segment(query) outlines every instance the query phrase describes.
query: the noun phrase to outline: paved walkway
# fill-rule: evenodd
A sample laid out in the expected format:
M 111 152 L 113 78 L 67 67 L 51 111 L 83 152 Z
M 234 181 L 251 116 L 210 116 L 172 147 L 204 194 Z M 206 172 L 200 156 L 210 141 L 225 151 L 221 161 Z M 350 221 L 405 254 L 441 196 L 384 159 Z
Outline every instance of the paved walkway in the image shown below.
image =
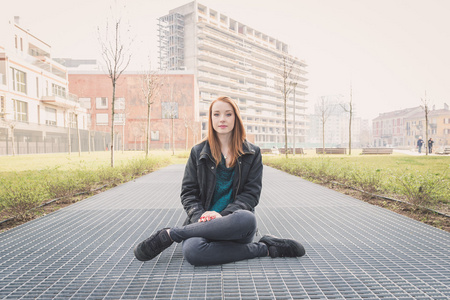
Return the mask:
M 270 234 L 297 239 L 303 242 L 308 254 L 301 258 L 262 258 L 210 267 L 193 267 L 183 259 L 180 245 L 175 244 L 152 261 L 141 263 L 135 259 L 132 250 L 134 245 L 161 227 L 182 223 L 185 216 L 179 201 L 179 195 L 183 166 L 174 165 L 109 190 L 56 212 L 0 234 L 0 299 L 188 299 L 378 299 L 450 299 L 450 233 L 432 227 L 268 167 L 264 171 L 264 185 L 261 200 L 256 212 L 261 234 Z

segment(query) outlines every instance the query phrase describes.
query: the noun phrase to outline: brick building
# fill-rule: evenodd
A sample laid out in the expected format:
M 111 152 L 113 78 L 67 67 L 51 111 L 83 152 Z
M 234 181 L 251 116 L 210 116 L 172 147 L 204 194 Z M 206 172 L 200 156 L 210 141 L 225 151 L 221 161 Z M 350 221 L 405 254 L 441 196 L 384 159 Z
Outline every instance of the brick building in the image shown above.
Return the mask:
M 167 149 L 172 148 L 172 123 L 174 128 L 174 143 L 176 149 L 188 149 L 201 139 L 200 133 L 201 129 L 198 119 L 198 111 L 196 98 L 198 94 L 193 74 L 181 71 L 176 71 L 157 75 L 160 88 L 153 98 L 150 123 L 151 138 L 150 149 Z M 116 86 L 115 118 L 116 150 L 144 150 L 146 141 L 147 111 L 147 102 L 143 90 L 144 74 L 136 72 L 124 72 L 119 79 Z M 111 128 L 112 83 L 110 78 L 104 72 L 96 71 L 69 71 L 69 85 L 71 92 L 77 94 L 83 107 L 87 109 L 89 126 L 91 130 L 100 131 L 110 134 Z

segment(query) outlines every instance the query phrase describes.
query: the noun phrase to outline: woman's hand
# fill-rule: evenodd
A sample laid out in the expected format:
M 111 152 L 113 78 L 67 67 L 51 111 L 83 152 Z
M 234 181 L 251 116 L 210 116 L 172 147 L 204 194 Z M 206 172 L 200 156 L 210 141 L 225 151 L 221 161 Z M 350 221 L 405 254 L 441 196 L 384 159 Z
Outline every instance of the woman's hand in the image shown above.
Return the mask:
M 202 214 L 202 215 L 198 221 L 199 222 L 205 222 L 218 218 L 222 217 L 222 215 L 217 212 L 213 211 L 206 211 L 206 212 Z

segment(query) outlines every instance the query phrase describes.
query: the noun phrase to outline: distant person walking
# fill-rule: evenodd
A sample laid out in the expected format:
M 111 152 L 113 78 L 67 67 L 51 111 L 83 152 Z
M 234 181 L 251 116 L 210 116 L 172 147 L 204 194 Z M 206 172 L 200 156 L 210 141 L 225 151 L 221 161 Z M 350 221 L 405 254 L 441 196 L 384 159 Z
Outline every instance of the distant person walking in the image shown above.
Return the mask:
M 433 146 L 434 141 L 433 141 L 431 137 L 428 141 L 428 153 L 430 153 L 431 155 Z
M 419 153 L 421 153 L 421 149 L 424 143 L 424 142 L 421 136 L 420 136 L 417 142 L 418 152 Z

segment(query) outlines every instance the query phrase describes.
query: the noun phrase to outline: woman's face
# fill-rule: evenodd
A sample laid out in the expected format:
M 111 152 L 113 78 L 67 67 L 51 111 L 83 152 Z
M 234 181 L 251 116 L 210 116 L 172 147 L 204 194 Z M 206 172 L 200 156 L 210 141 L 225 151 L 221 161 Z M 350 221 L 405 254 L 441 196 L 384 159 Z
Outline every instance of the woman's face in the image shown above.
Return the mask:
M 212 114 L 211 118 L 213 127 L 217 134 L 230 134 L 234 128 L 235 120 L 235 114 L 233 108 L 230 104 L 223 101 L 218 101 L 213 104 L 212 109 Z

